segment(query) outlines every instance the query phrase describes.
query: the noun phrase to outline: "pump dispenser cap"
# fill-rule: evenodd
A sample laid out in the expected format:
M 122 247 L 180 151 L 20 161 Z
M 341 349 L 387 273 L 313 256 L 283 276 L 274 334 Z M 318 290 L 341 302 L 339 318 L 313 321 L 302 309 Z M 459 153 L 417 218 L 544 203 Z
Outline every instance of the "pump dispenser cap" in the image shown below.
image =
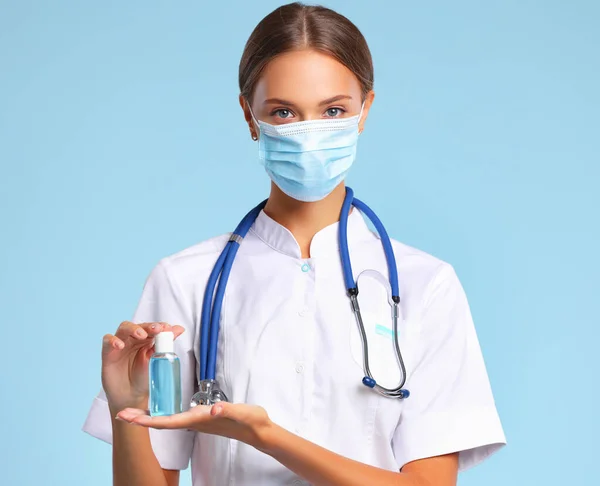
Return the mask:
M 159 333 L 155 337 L 155 353 L 174 353 L 174 333 L 171 331 L 164 331 Z

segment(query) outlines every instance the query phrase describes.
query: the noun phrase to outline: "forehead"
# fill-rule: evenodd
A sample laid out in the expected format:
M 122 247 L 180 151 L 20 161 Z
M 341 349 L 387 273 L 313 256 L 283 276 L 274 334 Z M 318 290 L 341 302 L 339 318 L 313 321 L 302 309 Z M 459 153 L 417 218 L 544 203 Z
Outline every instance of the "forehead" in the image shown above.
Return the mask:
M 360 98 L 361 87 L 357 77 L 345 66 L 331 56 L 312 50 L 301 50 L 286 53 L 274 58 L 265 68 L 255 88 L 253 99 L 255 103 L 260 103 L 266 99 L 277 98 L 288 100 L 299 104 L 316 102 L 342 94 L 349 95 L 356 99 Z

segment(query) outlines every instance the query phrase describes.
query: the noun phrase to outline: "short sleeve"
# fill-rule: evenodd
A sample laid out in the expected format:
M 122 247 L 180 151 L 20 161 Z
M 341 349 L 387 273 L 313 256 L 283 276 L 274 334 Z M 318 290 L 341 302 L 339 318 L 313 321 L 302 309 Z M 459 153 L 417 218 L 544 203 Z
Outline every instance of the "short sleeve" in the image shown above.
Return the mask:
M 182 396 L 184 410 L 194 392 L 196 372 L 196 362 L 193 351 L 194 335 L 194 325 L 191 311 L 180 290 L 169 276 L 166 262 L 162 259 L 155 267 L 147 278 L 139 301 L 132 320 L 133 323 L 156 322 L 166 322 L 172 325 L 181 325 L 186 331 L 175 340 L 175 351 L 181 362 Z M 162 468 L 180 470 L 187 469 L 192 452 L 194 433 L 186 430 L 164 430 L 150 429 L 150 437 L 153 450 Z M 83 431 L 108 443 L 112 443 L 112 428 L 110 415 L 105 393 L 102 389 L 94 399 L 84 424 Z
M 462 471 L 478 464 L 505 445 L 506 441 L 494 400 L 478 339 L 465 293 L 452 266 L 444 264 L 431 282 L 424 298 L 418 349 L 407 382 L 411 395 L 406 399 L 399 423 L 394 433 L 392 441 L 395 457 L 400 468 L 411 461 L 451 453 L 459 452 L 459 470 Z

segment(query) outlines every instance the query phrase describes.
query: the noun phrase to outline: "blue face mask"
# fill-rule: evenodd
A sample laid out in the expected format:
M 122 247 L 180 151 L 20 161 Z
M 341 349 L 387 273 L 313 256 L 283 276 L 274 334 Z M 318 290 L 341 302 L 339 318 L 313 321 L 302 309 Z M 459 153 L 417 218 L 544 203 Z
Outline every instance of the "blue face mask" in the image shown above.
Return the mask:
M 299 201 L 312 202 L 325 198 L 344 180 L 355 159 L 358 136 L 358 125 L 362 115 L 362 108 L 361 113 L 355 117 L 303 121 L 279 125 L 272 125 L 253 119 L 260 129 L 259 144 L 259 158 L 270 178 L 285 194 Z

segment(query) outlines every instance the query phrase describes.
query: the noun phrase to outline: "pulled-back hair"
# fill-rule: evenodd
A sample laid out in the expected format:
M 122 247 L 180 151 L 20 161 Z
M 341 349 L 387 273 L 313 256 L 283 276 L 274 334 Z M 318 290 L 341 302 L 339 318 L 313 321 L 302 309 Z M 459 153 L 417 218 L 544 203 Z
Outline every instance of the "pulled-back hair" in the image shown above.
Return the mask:
M 262 72 L 267 64 L 277 56 L 293 50 L 312 49 L 330 55 L 349 69 L 358 79 L 361 85 L 363 98 L 373 88 L 374 76 L 372 57 L 365 38 L 356 26 L 345 17 L 330 9 L 320 6 L 311 6 L 296 2 L 279 7 L 261 20 L 248 39 L 239 66 L 239 84 L 241 95 L 250 100 Z

